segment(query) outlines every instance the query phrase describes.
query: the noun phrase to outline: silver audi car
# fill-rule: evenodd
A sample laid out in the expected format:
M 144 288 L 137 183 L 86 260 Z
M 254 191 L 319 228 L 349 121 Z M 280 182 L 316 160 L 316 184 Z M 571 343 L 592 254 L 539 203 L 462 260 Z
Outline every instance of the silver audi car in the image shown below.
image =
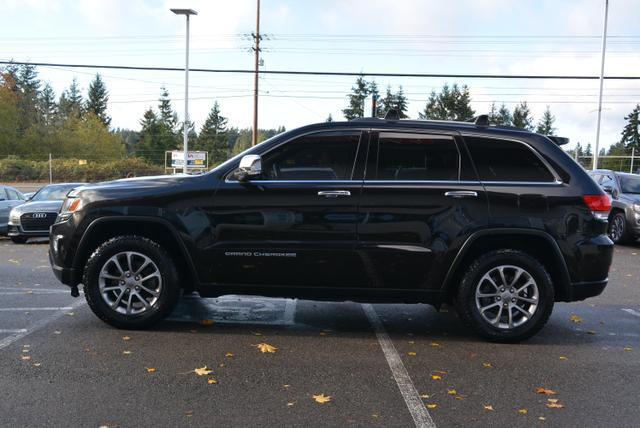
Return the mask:
M 34 194 L 27 202 L 12 209 L 9 215 L 8 230 L 7 235 L 11 238 L 14 243 L 25 243 L 30 237 L 49 237 L 49 227 L 54 223 L 66 195 L 73 189 L 86 183 L 63 183 L 61 184 L 54 184 L 43 187 Z

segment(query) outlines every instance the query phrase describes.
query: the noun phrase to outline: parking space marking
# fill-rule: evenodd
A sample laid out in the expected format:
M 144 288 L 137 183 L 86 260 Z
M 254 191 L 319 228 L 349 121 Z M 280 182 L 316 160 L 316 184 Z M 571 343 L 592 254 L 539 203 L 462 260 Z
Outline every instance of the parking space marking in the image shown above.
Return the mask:
M 423 428 L 434 427 L 436 426 L 432 418 L 421 399 L 395 347 L 371 304 L 361 304 L 362 307 L 369 321 L 373 328 L 377 338 L 388 364 L 403 398 L 412 417 L 416 427 Z
M 640 317 L 640 312 L 637 311 L 633 309 L 626 308 L 621 310 L 635 316 Z
M 8 334 L 6 333 L 12 334 L 19 333 L 23 333 L 27 331 L 27 329 L 0 329 L 0 333 Z
M 47 294 L 57 294 L 60 292 L 58 291 L 40 290 L 36 290 L 24 289 L 26 290 L 18 291 L 0 291 L 0 295 L 22 295 L 31 294 L 36 295 L 36 294 L 40 295 Z M 63 293 L 68 294 L 68 291 Z
M 17 311 L 59 311 L 69 310 L 73 309 L 73 306 L 67 306 L 65 307 L 29 307 L 7 308 L 0 308 L 0 311 L 4 312 Z
M 64 315 L 64 311 L 56 311 L 56 312 L 38 320 L 32 326 L 28 328 L 23 331 L 17 332 L 0 340 L 0 350 L 36 331 L 44 327 L 53 321 Z M 86 303 L 84 299 L 79 299 L 79 300 L 67 309 L 74 309 Z
M 15 291 L 24 292 L 31 291 L 35 292 L 60 293 L 68 294 L 70 290 L 66 290 L 61 288 L 53 288 L 55 289 L 47 288 L 32 288 L 26 287 L 28 288 L 22 287 L 0 287 L 0 293 L 7 291 L 8 292 L 17 292 Z

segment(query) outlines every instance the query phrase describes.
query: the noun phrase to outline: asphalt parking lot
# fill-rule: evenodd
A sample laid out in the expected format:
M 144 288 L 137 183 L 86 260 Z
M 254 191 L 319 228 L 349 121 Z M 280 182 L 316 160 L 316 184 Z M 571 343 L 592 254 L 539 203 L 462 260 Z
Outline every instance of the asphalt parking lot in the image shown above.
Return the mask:
M 18 245 L 0 239 L 0 426 L 391 426 L 606 426 L 639 426 L 640 415 L 640 244 L 616 247 L 609 285 L 602 296 L 579 303 L 557 304 L 548 325 L 534 338 L 517 346 L 486 343 L 466 331 L 451 311 L 439 312 L 425 305 L 368 305 L 230 296 L 215 300 L 186 295 L 171 318 L 150 331 L 119 331 L 104 324 L 91 313 L 82 297 L 75 299 L 55 280 L 47 260 L 47 246 L 41 242 Z M 272 345 L 275 352 L 261 352 L 261 344 Z M 200 376 L 194 369 L 206 367 L 210 372 Z

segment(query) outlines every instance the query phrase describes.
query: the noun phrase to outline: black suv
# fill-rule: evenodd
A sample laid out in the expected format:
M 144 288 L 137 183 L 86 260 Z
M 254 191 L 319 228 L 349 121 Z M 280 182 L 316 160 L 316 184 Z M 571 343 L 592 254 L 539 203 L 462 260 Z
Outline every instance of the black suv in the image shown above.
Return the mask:
M 507 342 L 525 339 L 541 329 L 550 316 L 555 301 L 575 301 L 600 294 L 606 286 L 614 246 L 606 233 L 610 199 L 585 171 L 547 137 L 521 130 L 488 126 L 484 115 L 473 123 L 371 119 L 310 125 L 275 136 L 201 176 L 166 176 L 121 180 L 82 187 L 70 192 L 51 231 L 50 258 L 56 276 L 78 296 L 77 284 L 82 283 L 89 306 L 103 321 L 120 328 L 148 328 L 171 312 L 183 289 L 211 298 L 229 293 L 329 300 L 454 304 L 461 319 L 485 339 Z

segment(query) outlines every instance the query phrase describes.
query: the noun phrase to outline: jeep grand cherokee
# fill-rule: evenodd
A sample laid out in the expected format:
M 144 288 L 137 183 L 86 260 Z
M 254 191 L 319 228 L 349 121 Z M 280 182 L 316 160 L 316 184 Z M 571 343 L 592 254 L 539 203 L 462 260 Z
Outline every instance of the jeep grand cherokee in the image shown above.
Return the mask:
M 488 126 L 485 115 L 472 123 L 383 119 L 366 119 L 309 125 L 273 137 L 200 176 L 166 176 L 122 180 L 86 186 L 70 192 L 50 233 L 50 259 L 56 276 L 78 296 L 77 286 L 82 282 L 87 303 L 99 318 L 114 326 L 127 329 L 149 327 L 171 313 L 182 291 L 196 291 L 207 298 L 227 294 L 247 294 L 328 300 L 453 304 L 462 320 L 479 335 L 493 341 L 512 342 L 530 337 L 544 326 L 556 301 L 575 301 L 600 294 L 606 286 L 614 246 L 606 234 L 610 199 L 584 170 L 557 146 L 563 140 L 512 128 Z

